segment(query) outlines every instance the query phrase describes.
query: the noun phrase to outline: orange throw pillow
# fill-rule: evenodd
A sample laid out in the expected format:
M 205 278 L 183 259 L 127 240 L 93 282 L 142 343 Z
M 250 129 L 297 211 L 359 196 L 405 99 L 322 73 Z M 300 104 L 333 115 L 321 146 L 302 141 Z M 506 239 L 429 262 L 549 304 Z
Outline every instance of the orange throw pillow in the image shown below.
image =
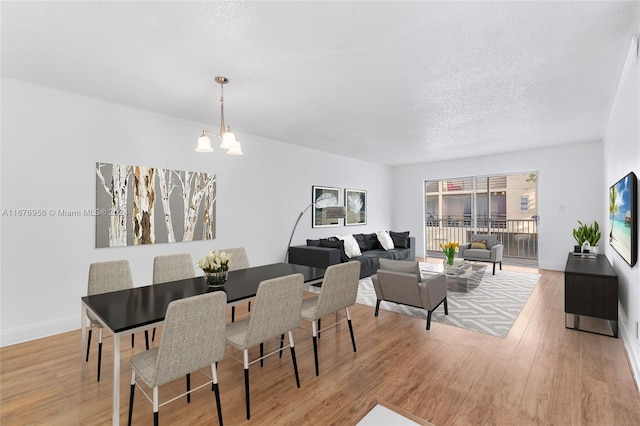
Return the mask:
M 486 251 L 487 247 L 486 240 L 478 241 L 480 240 L 473 240 L 471 244 L 470 249 L 485 249 Z

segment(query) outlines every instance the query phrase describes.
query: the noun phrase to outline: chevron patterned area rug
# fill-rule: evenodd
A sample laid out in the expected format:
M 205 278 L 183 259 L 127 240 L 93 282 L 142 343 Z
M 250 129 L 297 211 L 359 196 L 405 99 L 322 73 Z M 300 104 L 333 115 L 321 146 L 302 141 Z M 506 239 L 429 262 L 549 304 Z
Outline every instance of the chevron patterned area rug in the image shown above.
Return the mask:
M 451 325 L 500 337 L 506 336 L 538 282 L 541 275 L 538 274 L 497 270 L 495 276 L 491 274 L 491 268 L 481 267 L 485 271 L 480 271 L 468 280 L 468 293 L 448 290 L 448 305 L 449 315 L 444 315 L 443 305 L 437 308 L 432 315 L 432 323 L 436 322 Z M 376 297 L 371 277 L 360 279 L 357 303 L 375 307 Z M 421 309 L 384 301 L 379 305 L 382 309 L 427 320 L 427 311 Z M 433 269 L 434 265 L 426 262 L 420 262 L 420 269 L 428 274 Z

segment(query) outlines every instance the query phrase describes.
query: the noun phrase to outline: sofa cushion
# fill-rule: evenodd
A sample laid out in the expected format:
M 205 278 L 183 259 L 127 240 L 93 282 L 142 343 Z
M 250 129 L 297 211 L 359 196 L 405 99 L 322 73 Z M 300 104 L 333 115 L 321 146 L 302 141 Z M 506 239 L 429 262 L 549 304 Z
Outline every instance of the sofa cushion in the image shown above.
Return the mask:
M 373 250 L 381 248 L 376 234 L 374 233 L 370 233 L 372 234 L 363 234 L 364 237 L 367 245 L 367 250 Z
M 389 271 L 397 272 L 410 273 L 418 275 L 420 274 L 419 265 L 418 261 L 399 260 L 395 260 L 380 258 L 379 264 L 381 269 Z
M 379 231 L 377 232 L 376 233 L 377 237 L 380 244 L 385 250 L 390 250 L 394 248 L 393 241 L 390 236 L 388 232 L 389 231 Z
M 352 235 L 346 235 L 336 237 L 344 242 L 344 250 L 347 257 L 350 258 L 356 257 L 361 255 L 361 252 L 358 243 Z
M 466 249 L 463 254 L 465 259 L 478 260 L 485 260 L 489 261 L 490 259 L 491 252 L 489 250 L 483 249 Z
M 403 232 L 397 232 L 389 231 L 389 234 L 393 242 L 394 247 L 397 248 L 408 248 L 409 246 L 409 231 Z
M 340 240 L 335 241 L 328 239 L 323 239 L 319 240 L 319 247 L 339 248 L 341 252 L 341 258 L 342 262 L 345 262 L 350 260 L 348 256 L 346 254 L 344 246 L 344 242 Z
M 306 240 L 307 246 L 314 246 L 319 247 L 320 245 L 320 241 L 319 239 L 317 240 L 308 239 Z
M 366 255 L 371 253 L 371 251 L 368 251 L 362 254 L 364 255 L 358 257 L 357 259 L 361 264 L 361 271 L 370 271 L 366 273 L 369 275 L 361 275 L 361 279 L 363 276 L 368 276 L 374 273 L 378 270 L 379 264 L 379 257 L 374 255 Z
M 359 246 L 361 252 L 363 252 L 369 250 L 366 239 L 364 235 L 365 234 L 355 234 L 353 235 Z

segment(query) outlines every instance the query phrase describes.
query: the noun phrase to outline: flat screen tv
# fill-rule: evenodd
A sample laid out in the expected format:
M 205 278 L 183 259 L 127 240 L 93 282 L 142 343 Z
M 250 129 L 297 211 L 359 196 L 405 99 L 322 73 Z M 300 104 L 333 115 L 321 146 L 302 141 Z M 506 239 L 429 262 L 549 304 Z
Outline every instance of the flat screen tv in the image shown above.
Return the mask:
M 610 187 L 609 195 L 610 231 L 609 240 L 610 244 L 623 259 L 632 267 L 636 264 L 638 252 L 638 209 L 637 200 L 638 196 L 637 187 L 637 177 L 632 171 Z

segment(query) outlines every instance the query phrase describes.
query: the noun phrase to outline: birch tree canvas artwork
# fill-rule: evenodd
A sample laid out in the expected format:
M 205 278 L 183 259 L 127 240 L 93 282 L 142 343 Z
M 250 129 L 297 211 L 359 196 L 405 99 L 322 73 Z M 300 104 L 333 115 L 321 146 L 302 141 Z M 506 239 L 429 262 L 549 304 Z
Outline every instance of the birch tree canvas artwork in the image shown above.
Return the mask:
M 104 163 L 98 162 L 96 166 L 96 248 L 187 241 L 215 239 L 216 188 L 217 178 L 214 173 L 181 171 L 160 168 Z

